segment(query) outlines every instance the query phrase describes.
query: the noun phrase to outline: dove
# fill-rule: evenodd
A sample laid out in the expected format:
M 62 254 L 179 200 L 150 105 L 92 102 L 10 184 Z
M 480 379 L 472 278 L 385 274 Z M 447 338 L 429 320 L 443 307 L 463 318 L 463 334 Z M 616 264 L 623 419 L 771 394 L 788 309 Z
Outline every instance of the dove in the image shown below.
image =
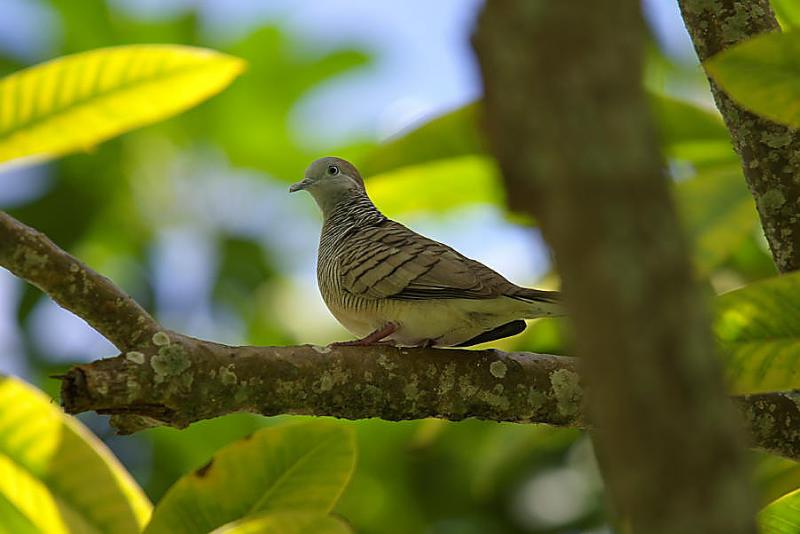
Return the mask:
M 426 237 L 383 215 L 368 196 L 362 176 L 353 164 L 336 156 L 315 160 L 305 171 L 303 179 L 289 187 L 290 192 L 305 190 L 311 194 L 322 212 L 323 220 L 317 259 L 317 277 L 320 293 L 326 305 L 338 322 L 358 339 L 336 345 L 369 345 L 383 343 L 409 347 L 466 347 L 519 334 L 526 328 L 525 319 L 563 315 L 560 293 L 520 287 L 480 262 L 466 257 L 447 245 Z

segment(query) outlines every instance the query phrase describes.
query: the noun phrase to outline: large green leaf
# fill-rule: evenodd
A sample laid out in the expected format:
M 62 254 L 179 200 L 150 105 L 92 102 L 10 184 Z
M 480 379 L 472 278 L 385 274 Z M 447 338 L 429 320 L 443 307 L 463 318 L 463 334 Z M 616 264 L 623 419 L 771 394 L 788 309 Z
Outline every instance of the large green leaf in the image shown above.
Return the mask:
M 751 461 L 753 468 L 753 477 L 759 500 L 763 507 L 784 495 L 800 487 L 800 462 L 764 452 L 750 451 Z
M 675 189 L 679 206 L 689 233 L 694 243 L 694 260 L 699 274 L 704 277 L 712 273 L 714 269 L 727 259 L 746 238 L 751 235 L 758 221 L 753 199 L 746 185 L 740 167 L 738 165 L 714 171 L 705 171 L 691 178 L 677 183 Z
M 800 490 L 796 490 L 776 500 L 764 508 L 758 515 L 758 520 L 761 534 L 797 534 L 800 530 Z
M 154 510 L 152 520 L 145 532 L 152 534 L 161 533 L 177 534 L 209 531 L 258 512 L 296 510 L 300 509 L 324 514 L 330 511 L 343 491 L 353 471 L 355 462 L 355 449 L 354 438 L 349 427 L 327 422 L 315 422 L 267 428 L 254 433 L 251 437 L 235 442 L 222 450 L 205 466 L 179 480 L 167 493 Z
M 15 73 L 0 80 L 0 162 L 28 156 L 54 156 L 77 150 L 90 148 L 100 142 L 128 130 L 163 119 L 186 109 L 217 93 L 230 83 L 245 68 L 242 60 L 209 50 L 173 45 L 132 45 L 94 50 L 60 58 Z
M 441 115 L 381 145 L 370 153 L 360 165 L 360 169 L 366 176 L 389 171 L 409 165 L 418 165 L 433 161 L 469 155 L 484 153 L 484 144 L 478 123 L 479 106 L 476 102 Z
M 775 32 L 761 35 L 725 50 L 705 62 L 706 68 L 709 73 L 732 98 L 746 108 L 758 114 L 777 122 L 795 127 L 800 126 L 800 30 L 786 33 Z M 765 139 L 769 143 L 787 143 L 783 138 Z
M 471 204 L 503 204 L 503 194 L 497 168 L 493 159 L 483 156 L 474 155 L 429 162 L 425 164 L 408 166 L 381 174 L 367 180 L 366 186 L 373 201 L 383 212 L 392 217 L 401 213 L 418 211 L 436 213 Z
M 800 3 L 796 0 L 771 0 L 772 7 L 782 26 L 787 29 L 796 28 L 800 27 Z
M 479 126 L 480 103 L 473 103 L 437 117 L 377 147 L 360 162 L 360 168 L 365 176 L 384 173 L 406 166 L 417 166 L 426 163 L 471 155 L 485 154 L 486 144 Z M 696 161 L 720 160 L 737 161 L 731 147 L 729 135 L 719 115 L 694 104 L 657 93 L 650 93 L 650 103 L 665 147 L 670 155 Z
M 335 517 L 307 511 L 293 511 L 291 512 L 268 512 L 252 516 L 223 526 L 215 530 L 211 534 L 350 534 L 352 530 L 346 523 Z
M 691 162 L 695 167 L 706 166 L 723 162 L 730 162 L 738 164 L 738 158 L 733 150 L 728 131 L 718 113 L 700 107 L 694 104 L 665 95 L 656 93 L 649 93 L 650 107 L 654 115 L 664 151 L 668 157 Z
M 737 393 L 750 393 L 800 388 L 800 273 L 793 273 L 755 283 L 718 297 L 715 330 L 725 362 L 726 374 L 733 391 Z
M 14 378 L 0 377 L 0 532 L 85 533 L 139 533 L 150 515 L 150 504 L 140 489 L 104 445 L 75 419 L 65 415 L 48 397 L 32 387 Z

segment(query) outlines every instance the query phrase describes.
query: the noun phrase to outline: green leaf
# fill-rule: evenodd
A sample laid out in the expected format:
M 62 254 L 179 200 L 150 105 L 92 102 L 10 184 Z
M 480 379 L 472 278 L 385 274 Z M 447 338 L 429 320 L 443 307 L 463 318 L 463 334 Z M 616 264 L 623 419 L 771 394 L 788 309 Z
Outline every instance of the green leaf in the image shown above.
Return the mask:
M 478 126 L 479 104 L 473 103 L 441 115 L 402 135 L 384 143 L 371 152 L 359 166 L 365 176 L 387 172 L 404 166 L 421 164 L 439 160 L 484 153 L 482 135 Z
M 718 113 L 700 107 L 694 104 L 661 94 L 651 92 L 649 96 L 650 106 L 654 116 L 665 152 L 668 157 L 692 162 L 696 166 L 724 162 L 738 163 L 738 158 L 733 150 L 728 131 Z
M 479 127 L 480 103 L 472 103 L 437 117 L 379 146 L 358 163 L 363 174 L 368 177 L 408 166 L 416 166 L 432 162 L 472 155 L 486 155 L 485 141 Z M 728 132 L 718 114 L 690 103 L 659 94 L 650 93 L 651 108 L 656 118 L 660 133 L 669 155 L 695 161 L 722 160 L 739 161 L 732 149 Z
M 800 27 L 800 3 L 795 0 L 771 0 L 772 7 L 782 27 L 788 29 Z
M 23 157 L 55 156 L 91 147 L 102 141 L 131 129 L 161 120 L 193 106 L 222 90 L 244 69 L 244 61 L 209 50 L 175 45 L 133 45 L 98 49 L 60 58 L 20 71 L 0 80 L 0 162 Z
M 750 393 L 794 389 L 800 387 L 800 272 L 768 279 L 722 295 L 717 298 L 717 314 L 714 328 L 725 363 L 726 375 L 734 393 Z
M 780 497 L 800 487 L 800 464 L 796 461 L 764 452 L 750 451 L 754 482 L 757 490 L 759 501 L 765 506 Z
M 800 530 L 800 490 L 796 490 L 776 500 L 764 508 L 758 515 L 758 520 L 761 534 L 797 534 Z
M 721 52 L 705 62 L 706 69 L 715 81 L 736 101 L 748 110 L 779 123 L 795 127 L 800 126 L 800 30 L 786 33 L 775 32 L 764 34 L 746 41 Z M 764 140 L 768 143 L 783 143 L 774 146 L 784 146 L 787 141 L 782 138 Z
M 348 482 L 355 465 L 355 441 L 350 427 L 323 421 L 263 429 L 222 449 L 208 464 L 179 480 L 167 493 L 154 510 L 152 520 L 144 532 L 151 534 L 160 533 L 178 534 L 183 533 L 206 532 L 258 512 L 272 511 L 303 510 L 326 514 L 332 509 Z
M 223 526 L 213 531 L 212 534 L 349 534 L 353 532 L 349 525 L 336 517 L 319 514 L 318 512 L 298 511 L 291 512 L 270 512 L 254 515 L 246 518 Z
M 710 275 L 716 267 L 723 263 L 752 232 L 758 222 L 757 214 L 752 197 L 745 183 L 740 166 L 721 169 L 713 172 L 707 171 L 676 184 L 676 195 L 681 212 L 689 234 L 694 242 L 694 260 L 699 274 L 704 277 Z
M 366 186 L 372 199 L 379 208 L 390 217 L 403 213 L 419 211 L 437 213 L 470 204 L 487 204 L 500 205 L 503 201 L 503 193 L 498 170 L 492 158 L 480 156 L 466 156 L 404 167 L 367 179 Z
M 105 446 L 75 419 L 66 415 L 44 394 L 22 381 L 8 377 L 0 377 L 0 524 L 14 532 L 32 532 L 55 533 L 71 532 L 92 533 L 98 532 L 139 533 L 150 515 L 151 506 L 141 490 Z

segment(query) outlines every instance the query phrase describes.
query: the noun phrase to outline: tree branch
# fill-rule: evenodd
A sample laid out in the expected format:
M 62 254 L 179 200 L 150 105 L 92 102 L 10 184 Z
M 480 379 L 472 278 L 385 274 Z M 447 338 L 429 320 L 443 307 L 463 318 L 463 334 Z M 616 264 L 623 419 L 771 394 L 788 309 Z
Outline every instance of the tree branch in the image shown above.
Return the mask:
M 641 82 L 645 31 L 638 0 L 596 1 L 500 0 L 486 3 L 475 40 L 485 88 L 484 122 L 502 170 L 511 207 L 534 216 L 555 253 L 587 388 L 587 407 L 598 459 L 614 503 L 630 522 L 631 531 L 651 534 L 683 532 L 730 533 L 755 532 L 754 511 L 738 423 L 726 398 L 702 295 L 693 283 L 687 245 L 681 233 Z
M 755 200 L 760 219 L 778 271 L 787 272 L 800 269 L 800 217 L 797 212 L 800 201 L 800 183 L 795 178 L 800 175 L 800 131 L 775 123 L 749 112 L 734 102 L 714 81 L 709 78 L 712 94 L 732 137 L 733 145 L 742 160 L 743 171 Z M 729 47 L 762 33 L 781 30 L 768 0 L 679 0 L 683 17 L 699 59 L 703 61 Z
M 165 425 L 182 428 L 197 421 L 243 411 L 268 416 L 282 414 L 330 416 L 352 419 L 379 417 L 388 420 L 406 420 L 433 417 L 454 420 L 475 417 L 488 420 L 576 427 L 585 427 L 583 404 L 584 392 L 578 378 L 577 359 L 553 355 L 485 350 L 400 349 L 391 347 L 322 347 L 309 345 L 280 347 L 232 347 L 161 331 L 143 349 L 72 368 L 62 382 L 62 401 L 67 412 L 73 414 L 89 411 L 112 415 L 112 424 L 124 435 L 152 426 Z M 734 399 L 750 428 L 754 447 L 800 461 L 800 393 L 788 392 L 738 397 Z
M 181 428 L 200 420 L 243 411 L 266 415 L 289 414 L 332 416 L 353 419 L 377 417 L 390 420 L 436 417 L 453 420 L 476 417 L 490 420 L 583 427 L 583 389 L 578 381 L 577 359 L 553 355 L 480 350 L 399 349 L 390 347 L 323 347 L 306 345 L 282 347 L 233 347 L 192 338 L 164 330 L 111 282 L 56 246 L 44 236 L 0 211 L 0 264 L 24 279 L 34 282 L 52 297 L 61 294 L 61 305 L 86 319 L 102 317 L 108 296 L 92 301 L 84 291 L 63 291 L 64 284 L 79 282 L 91 295 L 104 288 L 100 293 L 133 305 L 121 309 L 119 318 L 103 322 L 110 339 L 135 340 L 135 347 L 115 357 L 73 367 L 62 379 L 62 401 L 67 412 L 74 414 L 89 411 L 112 415 L 112 424 L 123 434 L 153 426 L 166 425 Z M 753 446 L 800 461 L 800 434 L 791 430 L 800 426 L 799 395 L 777 393 L 736 399 L 752 428 Z M 147 318 L 149 338 L 129 335 L 128 323 L 117 319 L 130 316 Z M 32 251 L 36 260 L 23 258 Z M 40 272 L 45 266 L 58 272 Z M 113 329 L 120 323 L 121 334 Z M 66 282 L 65 272 L 73 276 Z
M 244 410 L 265 415 L 290 414 L 323 415 L 355 419 L 377 417 L 392 420 L 438 417 L 454 420 L 475 417 L 500 421 L 537 422 L 570 426 L 578 425 L 582 393 L 573 359 L 548 355 L 463 350 L 401 349 L 387 346 L 347 347 L 290 346 L 286 347 L 230 347 L 162 331 L 142 352 L 135 352 L 73 368 L 66 374 L 61 397 L 68 413 L 88 411 L 127 416 L 113 421 L 122 432 L 136 431 L 143 424 L 129 415 L 147 418 L 146 426 L 160 423 L 182 428 L 195 421 Z
M 61 249 L 42 233 L 19 222 L 0 210 L 0 265 L 39 288 L 60 305 L 83 319 L 122 351 L 132 349 L 150 338 L 160 329 L 155 320 L 129 296 L 110 281 Z

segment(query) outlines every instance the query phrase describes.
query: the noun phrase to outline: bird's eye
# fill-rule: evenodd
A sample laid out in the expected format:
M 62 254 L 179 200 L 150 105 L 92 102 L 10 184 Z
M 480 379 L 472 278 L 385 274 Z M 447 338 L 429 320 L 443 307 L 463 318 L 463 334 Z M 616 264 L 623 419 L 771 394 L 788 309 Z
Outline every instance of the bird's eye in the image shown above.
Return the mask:
M 332 165 L 327 168 L 327 174 L 331 176 L 335 176 L 339 174 L 340 171 L 338 167 L 334 165 Z

